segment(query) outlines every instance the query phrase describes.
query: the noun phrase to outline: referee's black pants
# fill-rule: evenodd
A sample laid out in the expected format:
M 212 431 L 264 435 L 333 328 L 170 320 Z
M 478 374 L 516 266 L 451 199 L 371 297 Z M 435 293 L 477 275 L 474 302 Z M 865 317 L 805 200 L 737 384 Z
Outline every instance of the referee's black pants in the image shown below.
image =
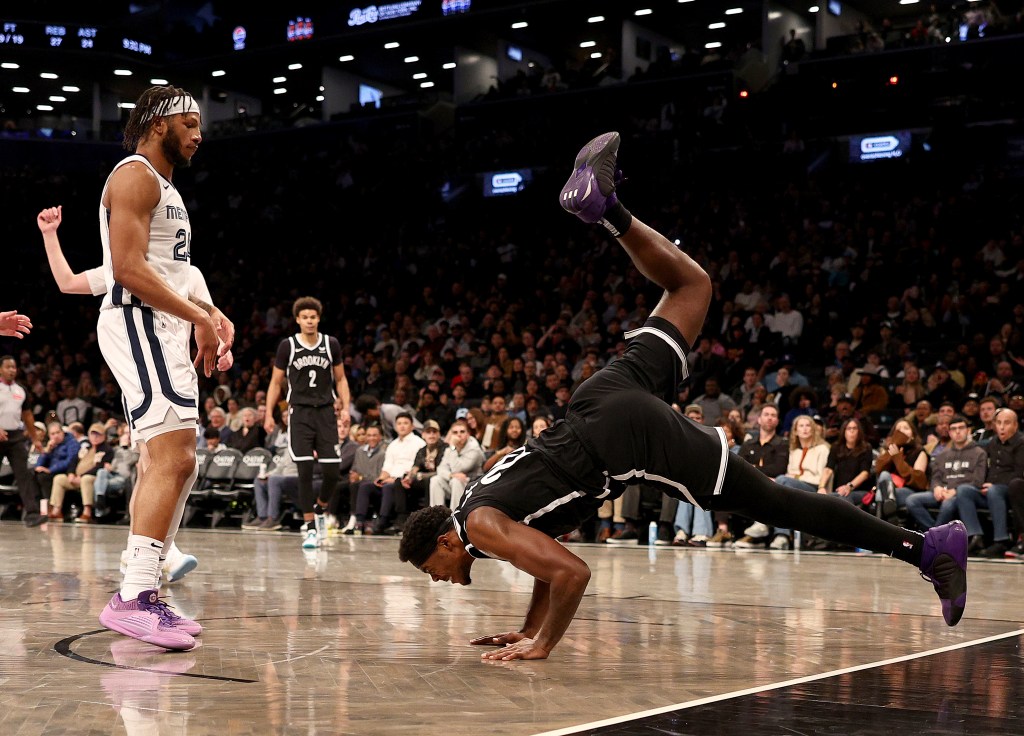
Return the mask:
M 0 463 L 5 456 L 11 465 L 23 507 L 23 515 L 39 512 L 39 500 L 38 487 L 33 476 L 33 471 L 28 468 L 28 450 L 24 430 L 8 431 L 8 439 L 0 443 Z

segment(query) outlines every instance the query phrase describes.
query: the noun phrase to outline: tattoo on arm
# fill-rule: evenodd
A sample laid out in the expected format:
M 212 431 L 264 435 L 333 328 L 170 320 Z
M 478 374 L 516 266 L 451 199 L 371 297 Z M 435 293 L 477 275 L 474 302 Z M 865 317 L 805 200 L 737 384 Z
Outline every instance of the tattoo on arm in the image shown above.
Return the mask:
M 211 314 L 214 309 L 213 305 L 209 304 L 202 300 L 194 296 L 189 295 L 189 301 L 190 301 L 201 309 L 203 309 L 207 314 Z

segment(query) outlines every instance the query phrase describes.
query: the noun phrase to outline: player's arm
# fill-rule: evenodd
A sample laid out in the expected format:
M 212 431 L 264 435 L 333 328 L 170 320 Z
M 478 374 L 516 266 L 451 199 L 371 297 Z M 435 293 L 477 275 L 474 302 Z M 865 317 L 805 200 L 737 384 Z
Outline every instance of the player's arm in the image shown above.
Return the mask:
M 209 314 L 213 320 L 219 338 L 224 344 L 222 351 L 226 352 L 232 348 L 235 334 L 235 327 L 222 311 L 213 304 L 213 299 L 204 276 L 198 267 L 190 265 L 189 292 L 189 301 L 198 306 Z
M 69 294 L 91 294 L 92 290 L 85 272 L 74 273 L 70 267 L 62 250 L 57 234 L 57 230 L 62 220 L 62 206 L 43 209 L 37 216 L 37 224 L 42 234 L 45 249 L 50 269 L 55 280 L 62 293 Z
M 274 430 L 276 423 L 273 417 L 273 409 L 278 405 L 281 394 L 281 387 L 285 378 L 285 373 L 283 369 L 274 366 L 267 392 L 266 404 L 267 408 L 264 426 L 265 431 L 269 434 Z
M 174 292 L 149 264 L 147 260 L 150 232 L 150 213 L 159 200 L 159 186 L 150 170 L 140 164 L 129 163 L 116 171 L 109 182 L 107 195 L 108 201 L 111 263 L 115 280 L 136 296 L 154 308 L 171 314 L 194 324 L 198 352 L 196 364 L 203 363 L 205 375 L 209 376 L 214 366 L 218 342 L 213 322 L 209 314 Z
M 535 637 L 547 612 L 550 595 L 549 583 L 535 578 L 533 592 L 524 623 L 520 631 L 481 636 L 470 641 L 470 645 L 493 645 L 502 646 L 517 642 L 527 638 Z
M 337 398 L 335 402 L 335 411 L 342 420 L 347 422 L 349 420 L 350 390 L 343 363 L 333 366 L 333 371 L 336 384 L 336 388 Z
M 501 649 L 481 655 L 486 659 L 502 660 L 525 659 L 545 659 L 563 636 L 579 605 L 591 576 L 590 570 L 583 561 L 557 542 L 536 529 L 516 522 L 496 509 L 481 506 L 470 513 L 467 523 L 474 545 L 489 556 L 506 560 L 546 585 L 534 587 L 534 598 L 546 594 L 546 607 L 532 599 L 527 619 L 530 625 L 539 625 L 534 636 L 508 645 Z

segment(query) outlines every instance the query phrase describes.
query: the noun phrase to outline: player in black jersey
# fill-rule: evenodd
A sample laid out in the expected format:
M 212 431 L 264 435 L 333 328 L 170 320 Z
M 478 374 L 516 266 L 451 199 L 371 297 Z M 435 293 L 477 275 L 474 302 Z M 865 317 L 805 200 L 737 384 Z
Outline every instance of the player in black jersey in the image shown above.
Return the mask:
M 885 553 L 917 566 L 937 590 L 947 624 L 958 623 L 966 602 L 967 532 L 959 521 L 920 534 L 884 522 L 831 495 L 814 494 L 781 486 L 730 452 L 721 429 L 699 425 L 674 411 L 668 403 L 686 370 L 685 356 L 703 326 L 713 289 L 708 275 L 685 253 L 627 212 L 615 195 L 618 134 L 610 132 L 592 140 L 577 156 L 573 174 L 561 192 L 561 206 L 585 221 L 602 223 L 626 250 L 639 272 L 666 290 L 645 326 L 626 335 L 630 341 L 623 355 L 584 383 L 572 396 L 565 419 L 504 458 L 488 472 L 469 485 L 456 512 L 437 505 L 410 515 L 398 554 L 434 579 L 469 585 L 472 565 L 478 557 L 504 560 L 535 577 L 535 586 L 522 629 L 474 639 L 473 644 L 495 644 L 503 647 L 483 654 L 485 660 L 544 659 L 560 640 L 576 612 L 590 578 L 588 565 L 553 539 L 577 527 L 606 500 L 616 498 L 637 479 L 705 509 L 733 511 L 769 524 L 804 530 L 816 536 Z
M 294 302 L 293 314 L 301 332 L 285 339 L 279 345 L 267 394 L 268 409 L 264 427 L 269 436 L 276 426 L 271 411 L 279 402 L 281 385 L 287 380 L 289 452 L 297 466 L 299 503 L 307 525 L 302 548 L 314 549 L 324 541 L 325 530 L 321 521 L 337 485 L 339 460 L 336 450 L 338 418 L 348 423 L 350 394 L 342 360 L 340 342 L 335 338 L 321 334 L 318 329 L 323 309 L 321 302 L 314 297 L 302 297 Z M 313 490 L 313 465 L 314 457 L 322 465 L 323 481 L 319 500 Z

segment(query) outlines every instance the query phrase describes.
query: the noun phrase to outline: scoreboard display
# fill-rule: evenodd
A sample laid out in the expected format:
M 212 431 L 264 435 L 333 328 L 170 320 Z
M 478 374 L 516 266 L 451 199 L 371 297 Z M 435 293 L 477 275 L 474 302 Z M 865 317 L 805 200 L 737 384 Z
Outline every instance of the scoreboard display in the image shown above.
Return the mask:
M 8 49 L 69 50 L 88 52 L 93 51 L 108 53 L 117 53 L 145 58 L 154 56 L 154 47 L 150 41 L 98 26 L 86 25 L 7 20 L 0 19 L 0 50 Z

